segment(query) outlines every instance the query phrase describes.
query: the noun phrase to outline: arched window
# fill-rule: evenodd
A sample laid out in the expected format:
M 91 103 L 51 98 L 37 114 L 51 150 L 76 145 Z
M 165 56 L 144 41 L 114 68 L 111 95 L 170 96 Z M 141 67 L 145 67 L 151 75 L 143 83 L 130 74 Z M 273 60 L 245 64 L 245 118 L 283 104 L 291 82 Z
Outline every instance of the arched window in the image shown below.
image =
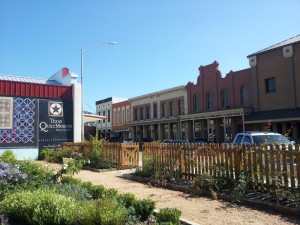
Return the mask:
M 221 93 L 221 104 L 222 108 L 228 108 L 229 104 L 228 106 L 228 91 L 227 90 L 223 90 Z
M 199 112 L 199 96 L 195 95 L 193 97 L 194 108 L 194 112 Z
M 207 92 L 206 97 L 206 102 L 207 110 L 211 110 L 213 106 L 212 97 L 212 93 L 211 92 Z
M 240 101 L 241 106 L 248 106 L 249 102 L 249 95 L 248 88 L 246 86 L 242 86 L 240 90 L 240 97 L 241 103 Z

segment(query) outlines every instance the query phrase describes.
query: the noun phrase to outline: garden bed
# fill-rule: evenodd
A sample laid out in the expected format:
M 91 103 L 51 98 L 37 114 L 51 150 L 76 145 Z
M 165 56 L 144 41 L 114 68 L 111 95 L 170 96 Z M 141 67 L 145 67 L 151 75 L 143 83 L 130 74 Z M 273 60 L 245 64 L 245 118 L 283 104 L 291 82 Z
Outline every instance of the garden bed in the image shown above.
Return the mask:
M 238 202 L 235 201 L 233 196 L 229 192 L 224 191 L 224 192 L 216 192 L 216 198 L 224 200 L 230 202 L 234 202 L 238 204 L 247 206 L 255 209 L 259 209 L 271 211 L 282 214 L 287 215 L 296 216 L 300 216 L 300 207 L 295 202 L 284 200 L 278 201 L 275 197 L 270 194 L 266 192 L 254 191 L 248 191 L 240 198 Z M 192 185 L 188 182 L 182 182 L 182 181 L 178 184 L 174 183 L 157 181 L 152 179 L 132 174 L 125 174 L 121 176 L 122 178 L 142 183 L 144 183 L 154 186 L 152 187 L 164 188 L 172 190 L 179 191 L 186 193 L 192 193 Z M 205 190 L 201 190 L 201 196 L 211 197 L 211 192 Z

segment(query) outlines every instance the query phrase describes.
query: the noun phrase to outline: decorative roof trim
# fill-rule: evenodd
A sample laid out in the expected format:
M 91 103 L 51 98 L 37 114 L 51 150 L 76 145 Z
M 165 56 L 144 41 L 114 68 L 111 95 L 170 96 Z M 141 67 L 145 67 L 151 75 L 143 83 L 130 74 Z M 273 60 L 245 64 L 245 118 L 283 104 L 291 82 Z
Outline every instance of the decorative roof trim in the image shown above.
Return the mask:
M 266 48 L 251 54 L 246 57 L 249 58 L 252 56 L 253 56 L 267 52 L 277 49 L 281 49 L 279 48 L 287 46 L 289 45 L 292 45 L 298 43 L 300 43 L 300 34 L 298 35 L 293 37 L 278 43 Z

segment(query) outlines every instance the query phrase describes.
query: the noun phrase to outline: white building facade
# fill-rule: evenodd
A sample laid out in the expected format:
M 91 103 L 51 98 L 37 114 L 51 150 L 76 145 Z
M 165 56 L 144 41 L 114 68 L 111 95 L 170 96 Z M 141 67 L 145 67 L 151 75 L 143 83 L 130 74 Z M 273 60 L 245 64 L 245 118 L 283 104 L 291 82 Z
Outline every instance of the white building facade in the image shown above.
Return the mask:
M 180 116 L 188 113 L 188 103 L 186 86 L 180 86 L 160 91 L 132 98 L 129 99 L 131 107 L 131 121 L 125 125 L 132 131 L 132 135 L 135 141 L 144 141 L 148 140 L 161 141 L 165 139 L 187 139 L 186 134 L 187 128 L 185 124 L 181 124 L 179 117 Z
M 99 132 L 99 136 L 105 138 L 103 137 L 109 138 L 112 131 L 112 127 L 113 113 L 112 105 L 116 103 L 128 100 L 127 98 L 117 97 L 108 97 L 110 98 L 103 99 L 96 102 L 96 114 L 100 116 L 104 116 L 106 118 L 98 121 L 96 127 L 97 131 Z

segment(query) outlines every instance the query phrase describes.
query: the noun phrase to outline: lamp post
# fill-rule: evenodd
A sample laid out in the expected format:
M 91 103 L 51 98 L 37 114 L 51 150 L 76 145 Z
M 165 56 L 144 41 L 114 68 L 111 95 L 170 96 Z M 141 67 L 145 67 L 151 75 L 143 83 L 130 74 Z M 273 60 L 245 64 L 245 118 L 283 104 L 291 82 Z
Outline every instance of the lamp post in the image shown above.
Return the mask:
M 104 44 L 113 45 L 117 43 L 115 42 L 99 42 L 85 49 L 81 49 L 80 54 L 81 52 L 81 104 L 82 102 L 81 107 L 81 141 L 84 141 L 84 103 L 83 86 L 83 53 L 84 53 L 94 48 L 99 45 Z

